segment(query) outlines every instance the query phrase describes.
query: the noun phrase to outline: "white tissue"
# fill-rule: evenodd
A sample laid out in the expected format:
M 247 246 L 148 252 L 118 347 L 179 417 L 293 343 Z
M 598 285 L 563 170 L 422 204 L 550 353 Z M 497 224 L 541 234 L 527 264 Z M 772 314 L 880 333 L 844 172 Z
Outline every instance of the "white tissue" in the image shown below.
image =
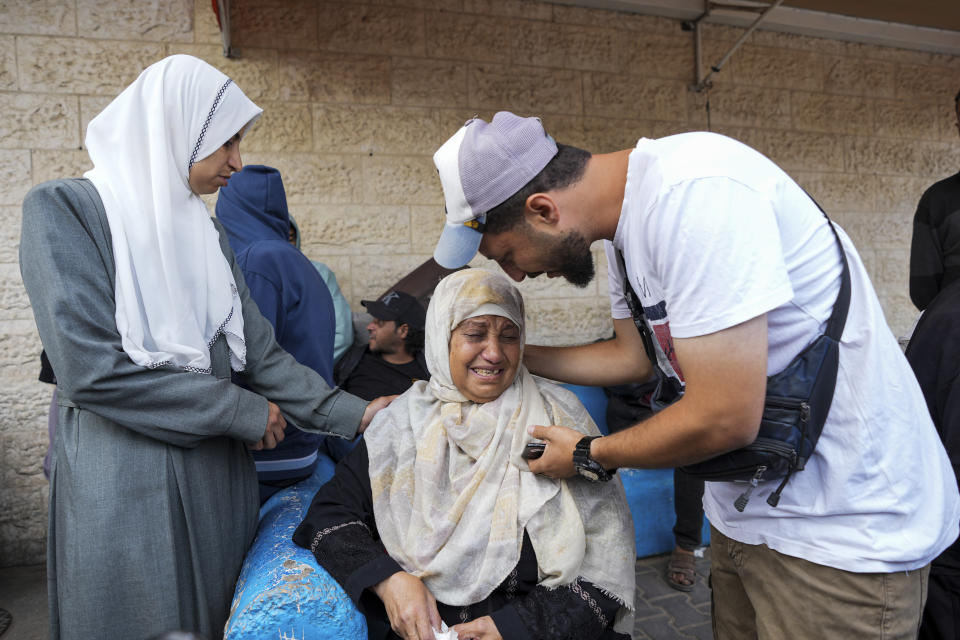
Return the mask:
M 435 640 L 458 640 L 458 634 L 453 630 L 448 628 L 447 624 L 445 622 L 441 622 L 441 629 L 439 630 L 433 629 Z

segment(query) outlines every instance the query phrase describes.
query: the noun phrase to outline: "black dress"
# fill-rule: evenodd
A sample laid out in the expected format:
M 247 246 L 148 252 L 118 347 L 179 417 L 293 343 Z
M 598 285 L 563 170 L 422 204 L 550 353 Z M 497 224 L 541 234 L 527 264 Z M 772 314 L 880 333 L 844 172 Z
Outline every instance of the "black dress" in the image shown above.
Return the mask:
M 338 466 L 333 478 L 318 491 L 304 520 L 294 533 L 293 541 L 302 547 L 310 549 L 318 561 L 343 588 L 366 618 L 371 639 L 390 639 L 400 637 L 392 632 L 383 603 L 370 588 L 403 568 L 388 555 L 379 537 L 374 519 L 371 487 L 368 472 L 368 456 L 363 440 Z M 620 604 L 583 579 L 554 589 L 537 586 L 538 573 L 536 556 L 530 538 L 525 534 L 518 564 L 502 583 L 483 601 L 462 607 L 436 602 L 441 618 L 450 626 L 488 615 L 493 619 L 501 636 L 507 640 L 540 639 L 544 640 L 579 639 L 628 640 L 629 636 L 615 632 L 612 628 Z

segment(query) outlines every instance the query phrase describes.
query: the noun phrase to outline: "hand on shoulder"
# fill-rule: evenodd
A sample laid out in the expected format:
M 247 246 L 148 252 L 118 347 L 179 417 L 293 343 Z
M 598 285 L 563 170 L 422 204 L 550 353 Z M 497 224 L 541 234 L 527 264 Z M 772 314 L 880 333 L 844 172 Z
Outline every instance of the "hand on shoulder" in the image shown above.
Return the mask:
M 365 410 L 357 433 L 363 433 L 369 425 L 376 413 L 390 404 L 398 395 L 392 395 L 390 396 L 382 396 L 370 401 Z

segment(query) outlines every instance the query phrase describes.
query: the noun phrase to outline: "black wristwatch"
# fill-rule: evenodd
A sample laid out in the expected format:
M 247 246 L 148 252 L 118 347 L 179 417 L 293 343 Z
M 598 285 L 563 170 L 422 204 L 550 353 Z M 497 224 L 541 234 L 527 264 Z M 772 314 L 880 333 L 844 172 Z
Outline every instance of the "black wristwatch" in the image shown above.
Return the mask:
M 573 458 L 573 464 L 578 474 L 589 481 L 594 482 L 604 482 L 608 481 L 613 477 L 611 472 L 607 471 L 596 461 L 590 457 L 590 446 L 592 441 L 601 436 L 586 436 L 579 441 L 574 449 Z

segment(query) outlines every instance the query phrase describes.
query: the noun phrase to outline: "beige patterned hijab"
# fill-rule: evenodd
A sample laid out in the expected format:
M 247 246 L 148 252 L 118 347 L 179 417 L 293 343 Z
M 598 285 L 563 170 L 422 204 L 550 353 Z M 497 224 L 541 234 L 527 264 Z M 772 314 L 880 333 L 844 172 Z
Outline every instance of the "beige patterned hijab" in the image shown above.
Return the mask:
M 533 475 L 520 455 L 530 437 L 525 428 L 530 424 L 563 424 L 590 435 L 600 433 L 583 406 L 571 392 L 533 376 L 521 364 L 513 385 L 494 401 L 477 405 L 464 397 L 452 382 L 449 365 L 449 344 L 452 331 L 465 319 L 486 314 L 504 316 L 519 326 L 523 342 L 524 310 L 520 292 L 503 276 L 474 268 L 453 273 L 438 284 L 428 309 L 426 321 L 426 361 L 432 376 L 430 382 L 420 381 L 378 414 L 365 435 L 377 528 L 389 554 L 411 574 L 421 577 L 438 600 L 457 607 L 482 601 L 507 577 L 519 561 L 524 529 L 528 532 L 537 556 L 541 585 L 551 588 L 572 583 L 581 576 L 623 604 L 615 628 L 630 633 L 634 594 L 634 533 L 620 479 L 595 485 L 578 478 L 559 481 Z

